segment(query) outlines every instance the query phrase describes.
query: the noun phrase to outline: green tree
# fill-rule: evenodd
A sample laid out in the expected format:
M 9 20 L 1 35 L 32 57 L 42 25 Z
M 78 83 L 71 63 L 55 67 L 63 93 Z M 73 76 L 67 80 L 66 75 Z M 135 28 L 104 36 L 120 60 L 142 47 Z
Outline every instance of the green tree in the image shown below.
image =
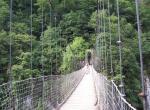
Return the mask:
M 63 52 L 63 59 L 62 63 L 61 68 L 60 68 L 63 73 L 71 72 L 74 68 L 74 66 L 77 66 L 77 62 L 76 63 L 75 65 L 74 63 L 75 59 L 76 61 L 81 61 L 84 60 L 85 56 L 85 53 L 88 48 L 89 48 L 89 44 L 86 42 L 85 41 L 82 37 L 75 37 L 75 38 L 72 43 L 68 44 L 67 48 L 66 46 L 66 50 L 67 51 Z

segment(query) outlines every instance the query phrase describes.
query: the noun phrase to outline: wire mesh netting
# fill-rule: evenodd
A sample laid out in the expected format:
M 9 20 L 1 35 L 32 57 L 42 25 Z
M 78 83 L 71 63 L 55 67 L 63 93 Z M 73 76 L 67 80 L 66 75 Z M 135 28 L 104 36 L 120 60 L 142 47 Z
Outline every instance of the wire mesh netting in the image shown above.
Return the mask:
M 147 76 L 146 81 L 146 85 L 147 91 L 146 89 L 147 98 L 148 104 L 147 102 L 148 108 L 148 110 L 150 110 L 150 80 Z
M 97 73 L 93 68 L 93 77 L 95 82 L 93 83 L 95 83 L 96 93 L 98 98 L 98 102 L 100 109 L 101 110 L 136 110 L 135 108 L 131 106 L 132 105 L 128 103 L 122 95 L 119 90 L 115 83 L 112 81 L 107 80 L 107 78 L 101 74 Z
M 53 110 L 53 109 L 58 107 L 68 98 L 79 83 L 83 77 L 85 72 L 84 73 L 84 68 L 80 70 L 66 75 L 55 75 L 43 76 L 36 78 L 32 78 L 24 80 L 18 81 L 16 81 L 12 83 L 9 82 L 0 86 L 0 110 L 43 110 Z

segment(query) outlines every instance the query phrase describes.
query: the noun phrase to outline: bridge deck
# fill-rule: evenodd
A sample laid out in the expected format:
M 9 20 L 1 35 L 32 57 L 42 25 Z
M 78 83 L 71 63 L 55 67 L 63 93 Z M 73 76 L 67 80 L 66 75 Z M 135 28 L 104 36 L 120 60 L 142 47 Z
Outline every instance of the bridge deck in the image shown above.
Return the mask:
M 91 71 L 91 67 L 89 67 L 86 72 L 87 72 L 82 80 L 76 89 L 70 97 L 66 102 L 61 108 L 60 110 L 96 110 L 97 107 L 95 106 L 96 104 L 96 100 L 97 102 L 96 97 L 95 90 Z

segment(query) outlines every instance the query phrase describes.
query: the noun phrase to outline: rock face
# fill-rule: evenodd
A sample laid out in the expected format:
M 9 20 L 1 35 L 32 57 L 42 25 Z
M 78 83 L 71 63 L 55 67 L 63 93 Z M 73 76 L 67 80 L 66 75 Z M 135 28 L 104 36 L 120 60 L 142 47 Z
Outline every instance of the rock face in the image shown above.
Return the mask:
M 146 92 L 147 90 L 146 94 L 147 92 L 147 97 L 148 109 L 146 110 L 150 110 L 150 80 L 147 76 L 146 81 Z

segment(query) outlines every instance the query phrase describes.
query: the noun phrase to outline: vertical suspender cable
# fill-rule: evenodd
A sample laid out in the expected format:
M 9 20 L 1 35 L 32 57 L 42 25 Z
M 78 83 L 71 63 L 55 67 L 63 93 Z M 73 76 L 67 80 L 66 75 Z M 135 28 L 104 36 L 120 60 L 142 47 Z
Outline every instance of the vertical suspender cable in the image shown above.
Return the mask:
M 42 60 L 41 58 L 42 62 L 41 60 L 42 66 L 42 75 L 44 75 L 44 66 L 43 57 L 44 59 L 43 50 L 43 43 L 44 31 L 43 33 L 44 27 L 44 23 L 43 16 L 44 18 L 44 14 L 43 10 L 44 12 L 43 7 L 43 1 L 42 3 L 42 15 L 41 20 L 42 24 L 41 35 L 41 41 L 42 45 L 41 43 L 42 47 Z
M 143 65 L 143 61 L 142 48 L 142 42 L 141 35 L 142 37 L 141 33 L 142 35 L 141 30 L 140 22 L 139 11 L 139 0 L 135 0 L 136 6 L 136 14 L 137 20 L 138 34 L 138 42 L 139 46 L 140 60 L 140 67 L 141 79 L 142 87 L 142 91 L 144 94 L 143 104 L 144 110 L 147 110 L 147 108 L 146 98 L 145 95 L 146 97 L 145 93 L 145 89 L 144 78 Z
M 101 35 L 100 37 L 101 30 L 100 25 L 101 27 L 101 20 L 100 22 L 101 18 L 100 13 L 100 9 L 101 5 L 100 7 L 101 3 L 100 0 L 99 1 L 99 10 L 98 8 L 99 12 L 98 14 L 99 18 L 98 21 L 99 19 L 99 25 L 98 23 L 99 27 L 99 33 L 98 37 L 99 41 L 99 59 L 101 59 Z M 101 71 L 101 65 L 100 63 L 100 68 L 99 68 Z
M 99 20 L 99 24 L 100 28 L 99 27 L 100 31 L 100 37 L 99 35 L 100 39 L 100 55 L 101 67 L 100 69 L 102 69 L 102 43 L 101 45 L 102 41 L 102 37 L 101 32 L 102 34 L 102 27 L 101 29 L 102 23 L 102 13 L 101 15 L 102 11 L 100 11 L 99 15 L 100 16 Z M 100 10 L 101 10 L 101 0 L 100 0 L 99 9 Z
M 55 71 L 57 75 L 57 40 L 56 41 L 56 46 L 55 50 L 56 54 L 55 55 L 56 59 L 54 60 L 56 60 L 55 64 L 56 62 L 55 67 Z M 56 37 L 56 20 L 57 22 L 56 14 L 54 20 L 55 18 L 55 39 L 58 39 Z
M 51 79 L 49 80 L 52 80 L 52 67 L 53 69 L 52 62 L 52 57 L 50 57 L 50 73 Z M 50 11 L 49 9 L 50 13 L 50 29 L 51 27 L 52 16 L 51 3 L 50 5 Z M 50 49 L 52 50 L 52 36 L 51 35 L 52 35 L 50 30 Z M 53 87 L 51 83 L 50 84 L 50 99 L 52 96 L 52 87 Z M 50 101 L 52 101 L 51 99 Z
M 102 12 L 102 1 L 100 1 L 100 11 L 101 9 L 100 16 L 100 32 L 102 33 L 103 32 L 102 27 L 102 26 L 103 22 L 102 24 L 103 20 L 102 22 L 103 18 L 101 17 L 103 17 Z M 102 41 L 103 43 L 103 38 L 102 40 L 103 35 L 101 33 L 100 39 L 101 39 L 100 43 L 101 41 L 100 45 L 101 43 L 101 71 L 103 68 L 103 61 L 102 63 L 103 55 L 103 46 Z
M 41 58 L 42 68 L 42 72 L 43 78 L 42 76 L 43 86 L 42 90 L 43 88 L 42 93 L 42 109 L 44 110 L 45 108 L 45 106 L 44 103 L 45 105 L 44 100 L 44 91 L 45 93 L 44 88 L 45 84 L 44 86 L 44 79 L 45 81 L 44 76 L 44 60 L 43 62 L 44 58 L 43 51 L 43 47 L 44 33 L 44 19 L 43 21 L 44 17 L 44 11 L 43 7 L 44 9 L 43 5 L 43 1 L 42 3 L 42 8 L 41 6 L 42 10 L 42 14 L 41 19 L 42 24 L 41 35 L 41 41 L 42 45 L 41 43 L 42 47 L 42 53 Z
M 30 50 L 31 48 L 30 53 L 31 51 L 30 63 L 31 75 L 32 73 L 32 67 L 33 69 L 32 64 L 33 66 L 32 62 L 33 64 L 32 59 L 32 53 L 33 55 L 32 50 L 33 50 L 32 47 L 32 26 L 33 22 L 32 24 L 33 16 L 32 12 L 33 10 L 32 4 L 33 6 L 32 1 L 33 0 L 30 0 L 31 4 L 30 2 L 31 6 L 31 8 L 30 12 L 31 10 L 30 15 L 31 15 L 30 22 Z
M 98 39 L 98 55 L 100 59 L 100 0 L 98 0 L 98 37 L 97 35 Z M 99 66 L 99 68 L 100 68 L 100 67 Z
M 59 83 L 60 83 L 60 85 L 58 89 L 59 89 L 59 91 L 62 91 L 62 74 L 61 71 L 59 71 L 60 72 L 60 80 Z M 60 37 L 59 38 L 60 38 L 60 49 L 63 47 L 61 46 L 61 41 L 63 40 L 61 38 L 62 36 L 61 36 L 61 27 L 59 27 L 59 35 Z M 61 95 L 61 92 L 59 92 L 59 104 L 61 100 L 63 100 L 62 95 Z M 62 58 L 62 55 L 60 54 L 60 58 Z M 60 53 L 62 52 L 62 50 L 60 50 Z M 60 60 L 62 60 L 60 59 Z
M 105 10 L 104 12 L 105 8 L 105 4 L 104 0 L 103 1 L 103 15 L 104 29 L 104 63 L 105 61 L 104 66 L 107 72 L 107 50 L 106 37 L 106 25 L 105 14 Z
M 10 0 L 10 22 L 9 26 L 10 24 L 9 31 L 9 38 L 10 36 L 9 41 L 10 44 L 9 49 L 9 75 L 10 89 L 9 96 L 11 97 L 10 100 L 10 106 L 9 106 L 11 109 L 12 105 L 12 79 L 13 81 L 12 72 L 12 66 L 11 68 L 12 64 L 12 35 L 11 37 L 12 29 L 12 8 L 13 0 Z
M 102 3 L 103 7 L 103 20 L 104 24 L 103 22 L 104 30 L 103 29 L 104 33 L 103 37 L 105 38 L 103 38 L 104 42 L 104 71 L 105 69 L 107 74 L 107 50 L 106 37 L 106 19 L 105 6 L 105 0 L 103 0 L 103 5 Z M 104 91 L 105 95 L 104 93 L 104 104 L 106 104 L 104 107 L 104 109 L 107 109 L 107 97 L 106 93 L 107 95 L 106 90 L 106 85 L 104 85 L 104 89 L 105 87 Z
M 98 55 L 98 37 L 99 31 L 98 33 L 99 29 L 98 23 L 99 25 L 98 20 L 99 22 L 98 18 L 99 19 L 98 13 L 99 15 L 99 0 L 97 0 L 97 15 L 96 22 L 97 26 L 96 24 L 97 28 L 96 26 L 96 46 L 95 44 L 96 49 L 95 47 L 96 51 L 97 57 Z
M 121 35 L 120 31 L 121 33 L 120 26 L 120 16 L 119 12 L 120 14 L 119 9 L 119 1 L 117 0 L 117 9 L 118 23 L 118 27 L 117 25 L 118 29 L 118 34 L 119 40 L 117 41 L 119 49 L 119 56 L 120 70 L 120 76 L 121 74 L 120 81 L 120 86 L 119 86 L 121 89 L 122 96 L 125 96 L 124 91 L 124 85 L 122 75 L 123 75 L 122 70 L 122 56 L 121 47 L 122 49 L 121 44 Z
M 111 19 L 110 8 L 110 0 L 108 0 L 108 9 L 109 23 L 109 34 L 110 40 L 109 44 L 110 48 L 109 46 L 110 51 L 109 49 L 110 53 L 110 63 L 111 63 L 110 67 L 111 65 L 110 69 L 110 73 L 113 79 L 113 74 L 112 61 L 112 36 L 111 31 L 112 33 L 111 28 L 111 21 L 110 17 Z M 111 87 L 112 85 L 111 90 L 111 96 L 112 100 L 111 98 L 112 106 L 112 110 L 115 110 L 114 105 L 114 98 L 113 100 L 114 95 L 113 86 L 113 82 L 112 84 Z
M 100 46 L 99 42 L 100 40 L 99 36 L 100 32 L 100 22 L 99 18 L 100 20 L 99 16 L 100 2 L 101 1 L 97 0 L 97 12 L 96 25 L 97 23 L 96 27 L 97 25 L 96 30 L 96 44 L 95 48 L 96 46 L 95 50 L 96 48 L 96 53 L 97 57 L 101 58 L 100 57 L 100 47 L 98 46 Z
M 98 12 L 99 20 L 98 18 L 99 22 L 99 25 L 98 23 L 99 27 L 99 36 L 98 34 L 99 40 L 99 58 L 101 59 L 102 56 L 101 51 L 102 53 L 101 48 L 101 33 L 100 35 L 101 31 L 101 11 L 100 13 L 101 5 L 101 1 L 99 0 L 99 14 Z M 100 64 L 100 72 L 102 68 L 102 64 Z
M 97 9 L 97 32 L 99 35 L 100 30 L 99 29 L 99 6 L 100 8 L 99 4 L 99 0 L 98 1 L 98 2 L 97 6 L 98 4 Z
M 59 27 L 59 31 L 60 41 L 60 49 L 61 47 L 62 43 L 61 45 L 62 38 L 61 34 L 62 35 L 61 31 L 61 27 Z
M 99 59 L 101 57 L 100 54 L 100 0 L 99 0 L 98 5 L 98 48 L 99 52 L 98 50 L 99 54 L 98 52 L 99 55 Z
M 110 43 L 109 41 L 110 48 L 109 46 L 110 52 L 110 62 L 111 66 L 110 69 L 110 73 L 113 75 L 112 60 L 112 37 L 111 30 L 111 26 L 110 13 L 110 1 L 108 0 L 108 9 L 109 23 L 109 31 Z
M 50 13 L 50 29 L 52 24 L 52 22 L 51 24 L 52 20 L 52 7 L 50 3 L 50 11 L 49 9 Z M 50 43 L 50 48 L 52 51 L 52 36 L 51 35 L 52 35 L 50 31 L 50 41 L 51 45 Z M 50 69 L 51 77 L 52 75 L 52 71 L 53 65 L 52 67 L 53 62 L 52 64 L 52 58 L 50 58 L 51 71 Z
M 9 31 L 10 35 L 9 42 L 10 43 L 9 50 L 9 81 L 12 81 L 12 67 L 11 69 L 12 63 L 12 35 L 11 37 L 12 29 L 12 6 L 13 0 L 10 0 L 10 24 Z
M 101 34 L 102 42 L 102 70 L 104 70 L 105 69 L 104 64 L 105 64 L 104 59 L 104 22 L 103 9 L 103 0 L 101 3 L 101 8 L 102 12 L 101 10 L 102 21 L 101 19 L 102 23 L 101 21 L 102 29 L 102 36 Z
M 97 57 L 101 57 L 99 55 L 99 0 L 97 0 L 97 29 L 96 42 L 96 51 Z M 97 70 L 99 68 L 98 66 Z
M 33 99 L 33 85 L 34 87 L 33 82 L 32 76 L 33 77 L 32 73 L 33 65 L 33 60 L 32 57 L 33 59 L 32 55 L 33 55 L 32 49 L 33 51 L 32 46 L 32 26 L 33 22 L 32 24 L 33 16 L 33 12 L 32 14 L 33 8 L 33 2 L 34 1 L 30 0 L 30 6 L 31 4 L 30 9 L 30 18 L 31 16 L 30 21 L 30 50 L 31 54 L 30 59 L 30 65 L 31 79 L 31 96 Z M 33 101 L 32 100 L 31 105 L 33 105 Z M 32 106 L 31 107 L 32 109 Z
M 103 33 L 102 37 L 103 49 L 103 69 L 105 69 L 105 50 L 104 43 L 104 39 L 105 35 L 104 37 L 105 33 L 105 26 L 104 28 L 105 23 L 104 22 L 105 22 L 104 13 L 104 0 L 102 2 L 102 11 L 103 21 Z
M 56 22 L 57 20 L 56 13 L 54 18 L 55 20 L 55 32 L 54 30 L 55 34 L 56 43 L 55 46 L 56 44 L 55 50 L 55 54 L 56 60 L 55 58 L 56 63 L 55 61 L 56 65 L 55 63 L 55 69 L 56 75 L 59 75 L 58 74 L 57 65 L 58 67 L 57 62 L 57 49 L 58 49 L 57 45 L 58 41 L 56 37 L 57 37 L 56 32 Z M 58 83 L 56 86 L 56 95 L 57 93 L 56 98 L 56 104 L 58 104 Z M 57 76 L 56 77 L 57 82 L 58 80 L 58 76 Z

